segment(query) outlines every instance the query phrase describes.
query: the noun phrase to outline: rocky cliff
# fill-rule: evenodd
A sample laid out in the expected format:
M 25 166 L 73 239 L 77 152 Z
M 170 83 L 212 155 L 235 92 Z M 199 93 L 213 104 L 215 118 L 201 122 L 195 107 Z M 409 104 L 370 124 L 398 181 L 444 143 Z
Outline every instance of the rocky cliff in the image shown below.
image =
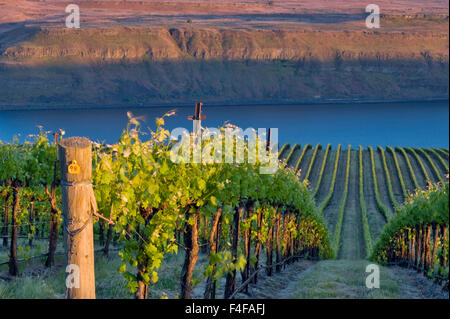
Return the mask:
M 448 33 L 430 32 L 412 32 L 342 31 L 284 31 L 280 30 L 260 31 L 170 28 L 113 28 L 84 30 L 57 29 L 41 30 L 30 39 L 6 48 L 2 54 L 5 58 L 25 59 L 24 61 L 39 63 L 41 58 L 70 58 L 79 59 L 79 62 L 94 60 L 111 61 L 123 60 L 140 61 L 147 59 L 156 61 L 167 60 L 180 60 L 188 58 L 207 60 L 213 59 L 222 60 L 255 60 L 259 61 L 315 59 L 321 61 L 330 61 L 338 55 L 345 60 L 369 59 L 386 60 L 398 59 L 407 60 L 422 60 L 425 54 L 435 60 L 448 61 Z
M 232 30 L 213 28 L 125 28 L 68 30 L 54 29 L 35 30 L 26 40 L 7 42 L 8 32 L 0 33 L 0 105 L 54 105 L 75 104 L 98 105 L 103 104 L 126 105 L 189 101 L 196 99 L 207 101 L 236 101 L 326 99 L 392 99 L 448 97 L 448 65 L 449 61 L 448 32 L 414 32 L 275 30 Z

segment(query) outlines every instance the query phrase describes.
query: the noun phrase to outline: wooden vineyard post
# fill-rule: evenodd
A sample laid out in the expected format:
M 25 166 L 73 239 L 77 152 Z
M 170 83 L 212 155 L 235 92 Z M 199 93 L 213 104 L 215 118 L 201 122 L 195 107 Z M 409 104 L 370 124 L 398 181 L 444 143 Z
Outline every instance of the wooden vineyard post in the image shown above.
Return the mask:
M 5 192 L 4 212 L 3 227 L 2 231 L 3 241 L 3 247 L 6 248 L 8 247 L 8 236 L 9 212 L 9 203 L 11 195 L 9 191 L 7 189 Z M 10 187 L 11 182 L 9 180 L 6 185 Z
M 251 218 L 253 214 L 254 206 L 254 202 L 250 200 L 247 204 L 246 213 L 246 221 L 248 221 L 249 225 L 247 225 L 248 227 L 245 232 L 244 249 L 245 253 L 246 263 L 244 271 L 245 276 L 243 276 L 242 281 L 245 281 L 250 277 L 251 273 L 251 258 L 252 230 L 252 223 L 253 225 Z M 248 284 L 246 284 L 244 292 L 248 294 Z
M 435 265 L 435 261 L 437 256 L 437 251 L 439 239 L 439 229 L 435 223 L 434 222 L 432 226 L 433 232 L 433 246 L 431 254 L 431 261 L 430 268 L 432 268 L 433 269 Z
M 12 225 L 11 236 L 10 252 L 9 269 L 9 274 L 12 276 L 18 276 L 19 272 L 17 256 L 17 244 L 18 232 L 17 215 L 19 212 L 20 205 L 19 207 L 21 197 L 20 190 L 18 185 L 13 185 L 13 208 L 11 224 Z
M 240 207 L 236 207 L 233 215 L 233 224 L 231 225 L 232 243 L 231 254 L 232 252 L 232 261 L 234 264 L 237 260 L 238 254 L 239 239 L 240 227 L 240 221 L 244 207 L 243 202 L 241 202 L 239 206 Z M 226 277 L 225 290 L 224 295 L 224 299 L 228 299 L 232 295 L 236 288 L 236 270 L 228 273 Z
M 219 207 L 216 212 L 214 220 L 212 224 L 211 231 L 209 236 L 210 257 L 214 253 L 219 253 L 220 235 L 220 223 L 221 221 L 223 208 Z M 208 277 L 205 289 L 204 295 L 204 299 L 215 299 L 216 293 L 216 282 L 213 278 L 215 271 L 215 264 L 212 267 L 211 275 Z
M 259 258 L 262 241 L 261 235 L 262 217 L 262 212 L 260 208 L 257 213 L 257 237 L 256 241 L 257 241 L 254 254 L 255 254 L 256 261 L 254 266 L 252 270 L 257 271 L 259 267 Z M 253 279 L 252 283 L 257 284 L 257 279 L 258 273 L 256 273 L 253 278 Z
M 50 212 L 49 238 L 49 248 L 46 262 L 45 263 L 45 267 L 51 267 L 54 263 L 54 258 L 57 246 L 58 238 L 58 222 L 60 213 L 56 203 L 56 194 L 57 172 L 58 162 L 59 161 L 55 160 L 53 168 L 53 179 L 50 190 L 45 187 L 46 192 L 49 200 L 51 209 Z M 56 146 L 60 133 L 54 133 L 54 142 Z
M 182 269 L 181 288 L 181 299 L 191 299 L 192 287 L 192 279 L 194 272 L 194 268 L 198 258 L 199 247 L 198 242 L 198 226 L 200 222 L 200 218 L 199 211 L 196 210 L 193 214 L 190 211 L 189 205 L 185 213 L 185 225 L 184 242 L 186 253 L 185 257 L 185 261 Z M 192 219 L 192 224 L 189 223 L 190 216 Z
M 448 227 L 444 224 L 445 225 L 441 225 L 441 238 L 442 243 L 445 243 L 448 239 Z M 441 263 L 444 269 L 447 267 L 448 262 L 448 258 L 445 258 L 446 257 L 445 254 L 441 254 L 441 259 L 442 263 Z M 446 256 L 448 257 L 448 255 Z
M 30 235 L 28 244 L 31 248 L 33 245 L 33 237 L 35 232 L 35 230 L 33 234 L 32 226 L 35 221 L 34 214 L 34 197 L 32 197 L 30 202 L 29 215 L 29 221 L 30 225 L 28 227 L 28 234 Z
M 279 209 L 277 209 L 276 216 L 276 233 L 275 237 L 276 245 L 276 272 L 281 272 L 281 263 L 280 265 L 281 260 L 281 256 L 280 237 L 281 215 L 281 210 Z
M 198 145 L 201 141 L 201 121 L 207 118 L 205 117 L 207 116 L 202 115 L 202 109 L 203 103 L 196 103 L 195 105 L 194 114 L 193 116 L 189 116 L 188 119 L 193 121 L 194 142 L 194 145 Z
M 415 250 L 416 245 L 415 240 L 416 240 L 416 236 L 413 228 L 410 229 L 411 237 L 410 255 L 410 262 L 409 266 L 414 265 L 415 265 L 416 255 L 416 248 Z
M 76 137 L 72 137 L 67 139 L 62 140 L 59 145 L 59 154 L 61 175 L 64 242 L 67 255 L 67 260 L 66 299 L 95 299 L 94 247 L 93 238 L 93 214 L 96 209 L 96 204 L 93 189 L 91 182 L 92 162 L 92 154 L 91 143 L 88 138 Z

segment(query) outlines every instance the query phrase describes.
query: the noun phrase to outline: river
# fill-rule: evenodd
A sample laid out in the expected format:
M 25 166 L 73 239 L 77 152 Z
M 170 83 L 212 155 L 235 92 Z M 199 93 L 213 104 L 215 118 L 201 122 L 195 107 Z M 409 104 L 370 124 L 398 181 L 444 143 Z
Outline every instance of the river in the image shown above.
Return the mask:
M 280 145 L 286 142 L 306 144 L 331 143 L 334 147 L 338 144 L 372 146 L 382 145 L 421 147 L 449 147 L 449 102 L 409 102 L 405 103 L 332 104 L 302 105 L 219 106 L 204 106 L 203 113 L 207 117 L 201 124 L 208 127 L 219 127 L 226 121 L 245 129 L 249 127 L 258 128 L 278 128 Z M 143 129 L 154 128 L 154 119 L 172 109 L 176 108 L 176 115 L 166 119 L 166 128 L 183 127 L 192 130 L 192 122 L 186 118 L 193 113 L 193 107 L 153 107 L 141 108 L 117 109 L 38 110 L 34 111 L 0 111 L 0 141 L 10 142 L 16 134 L 21 142 L 30 134 L 38 133 L 38 124 L 48 131 L 64 129 L 67 136 L 86 136 L 93 140 L 113 143 L 117 140 L 127 123 L 127 110 L 142 119 Z

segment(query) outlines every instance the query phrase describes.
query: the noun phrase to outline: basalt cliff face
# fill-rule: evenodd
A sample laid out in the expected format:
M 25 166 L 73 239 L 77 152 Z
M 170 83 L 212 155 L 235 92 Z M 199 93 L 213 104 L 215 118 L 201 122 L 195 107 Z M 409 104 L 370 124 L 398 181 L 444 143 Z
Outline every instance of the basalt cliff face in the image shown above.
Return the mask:
M 448 67 L 449 61 L 448 32 L 410 32 L 348 31 L 231 30 L 215 28 L 118 28 L 73 30 L 65 29 L 29 29 L 22 26 L 27 37 L 19 39 L 13 36 L 14 28 L 0 33 L 0 105 L 93 105 L 139 105 L 198 100 L 214 102 L 237 102 L 345 99 L 420 99 L 448 97 Z
M 179 60 L 190 58 L 201 60 L 255 60 L 259 61 L 315 59 L 326 62 L 338 56 L 345 60 L 368 59 L 387 60 L 391 59 L 422 60 L 425 54 L 438 61 L 448 61 L 448 33 L 420 32 L 415 33 L 397 32 L 386 33 L 374 31 L 345 32 L 339 31 L 250 31 L 205 29 L 159 28 L 155 29 L 137 28 L 115 28 L 110 29 L 72 30 L 68 29 L 56 30 L 40 30 L 29 39 L 6 48 L 2 54 L 6 58 L 23 58 L 35 63 L 46 62 L 41 58 L 78 58 L 82 64 L 83 59 L 110 62 L 124 59 L 136 62 L 149 59 L 154 61 L 169 60 Z

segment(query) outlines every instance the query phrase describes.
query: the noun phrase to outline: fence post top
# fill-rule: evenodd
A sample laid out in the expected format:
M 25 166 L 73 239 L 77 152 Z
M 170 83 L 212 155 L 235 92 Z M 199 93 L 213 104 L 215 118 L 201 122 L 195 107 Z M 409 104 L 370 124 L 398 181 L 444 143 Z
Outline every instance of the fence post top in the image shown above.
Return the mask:
M 92 172 L 92 143 L 88 138 L 82 137 L 71 137 L 66 139 L 61 140 L 59 144 L 59 156 L 61 171 L 61 180 L 67 183 L 81 183 L 90 181 Z
M 66 148 L 86 148 L 91 146 L 91 142 L 88 138 L 84 137 L 69 137 L 69 138 L 61 140 L 59 144 L 61 147 Z

